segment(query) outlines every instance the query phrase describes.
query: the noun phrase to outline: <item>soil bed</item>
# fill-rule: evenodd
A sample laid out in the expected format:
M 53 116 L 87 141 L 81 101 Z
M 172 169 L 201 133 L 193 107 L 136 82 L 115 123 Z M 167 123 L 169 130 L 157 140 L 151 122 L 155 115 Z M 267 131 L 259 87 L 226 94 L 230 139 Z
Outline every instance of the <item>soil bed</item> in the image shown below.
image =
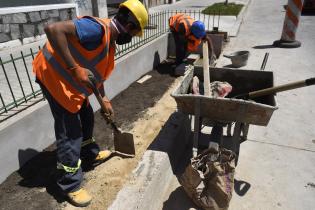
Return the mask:
M 94 168 L 89 168 L 83 167 L 85 172 L 83 185 L 93 196 L 93 200 L 90 206 L 84 209 L 106 209 L 115 198 L 117 193 L 128 179 L 130 172 L 136 167 L 144 152 L 157 135 L 164 124 L 176 108 L 175 102 L 169 95 L 171 90 L 178 80 L 167 73 L 171 70 L 168 65 L 161 65 L 158 71 L 152 71 L 147 74 L 153 77 L 141 84 L 135 83 L 122 92 L 111 101 L 115 112 L 115 119 L 120 127 L 127 131 L 131 131 L 134 134 L 136 147 L 136 157 L 129 159 L 123 159 L 119 157 L 113 157 L 104 163 Z M 39 153 L 18 171 L 11 174 L 0 186 L 0 210 L 16 210 L 27 209 L 31 210 L 44 209 L 77 209 L 66 202 L 63 197 L 59 195 L 53 182 L 54 170 L 56 165 L 55 152 L 55 145 L 51 145 L 50 147 Z M 95 137 L 101 148 L 113 148 L 113 140 L 109 126 L 105 124 L 99 113 L 95 113 L 95 127 L 94 129 Z M 27 148 L 27 150 L 19 151 L 19 157 L 28 152 L 32 152 L 36 153 L 38 152 Z

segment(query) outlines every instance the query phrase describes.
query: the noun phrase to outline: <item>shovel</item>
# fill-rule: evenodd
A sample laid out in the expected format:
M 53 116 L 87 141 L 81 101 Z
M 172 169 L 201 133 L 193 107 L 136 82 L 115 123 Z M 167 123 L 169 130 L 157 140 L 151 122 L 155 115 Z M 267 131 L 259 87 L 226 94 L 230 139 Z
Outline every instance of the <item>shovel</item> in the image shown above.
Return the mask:
M 289 90 L 307 86 L 314 85 L 315 85 L 315 78 L 310 78 L 305 80 L 289 83 L 282 85 L 264 89 L 251 92 L 238 95 L 233 98 L 243 99 L 247 99 L 256 98 L 262 96 L 273 94 L 275 94 L 275 93 Z
M 106 114 L 106 109 L 103 103 L 103 100 L 101 95 L 99 91 L 96 87 L 96 81 L 93 74 L 89 74 L 90 85 L 89 83 L 89 85 L 97 99 L 101 107 L 102 111 L 101 110 L 102 116 L 105 120 L 111 127 L 113 131 L 114 139 L 114 146 L 115 150 L 110 152 L 112 152 L 112 154 L 116 154 L 122 157 L 127 157 L 131 158 L 135 156 L 135 149 L 133 135 L 132 133 L 124 132 L 119 128 L 117 127 L 116 123 L 112 120 L 108 114 Z

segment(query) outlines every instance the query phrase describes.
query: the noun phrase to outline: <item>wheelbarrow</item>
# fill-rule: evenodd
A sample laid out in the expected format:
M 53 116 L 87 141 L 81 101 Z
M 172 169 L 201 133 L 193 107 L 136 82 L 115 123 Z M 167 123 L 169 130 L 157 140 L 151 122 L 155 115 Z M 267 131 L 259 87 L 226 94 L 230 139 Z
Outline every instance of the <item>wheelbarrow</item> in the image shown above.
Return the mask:
M 232 85 L 233 89 L 227 98 L 215 98 L 202 95 L 193 95 L 188 93 L 193 76 L 197 76 L 203 82 L 203 71 L 202 67 L 195 66 L 186 74 L 181 82 L 171 95 L 176 101 L 178 110 L 186 114 L 194 115 L 194 128 L 193 155 L 195 156 L 198 150 L 198 146 L 201 129 L 202 124 L 214 127 L 217 125 L 227 127 L 227 135 L 221 138 L 220 146 L 230 149 L 236 153 L 236 164 L 237 164 L 240 148 L 240 143 L 246 140 L 249 127 L 250 124 L 262 126 L 267 126 L 274 111 L 278 109 L 274 94 L 258 97 L 252 100 L 246 100 L 233 98 L 241 94 L 267 88 L 273 86 L 273 72 L 252 70 L 246 70 L 223 68 L 209 68 L 211 81 L 225 81 Z

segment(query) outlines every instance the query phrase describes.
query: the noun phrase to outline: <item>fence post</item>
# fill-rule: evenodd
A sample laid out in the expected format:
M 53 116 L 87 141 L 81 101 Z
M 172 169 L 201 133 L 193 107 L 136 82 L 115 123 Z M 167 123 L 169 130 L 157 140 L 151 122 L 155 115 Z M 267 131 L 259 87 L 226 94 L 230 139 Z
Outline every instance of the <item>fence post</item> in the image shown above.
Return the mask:
M 303 7 L 303 4 L 304 0 L 288 0 L 288 3 L 286 7 L 286 14 L 285 18 L 282 32 L 281 39 L 274 42 L 273 44 L 275 47 L 286 48 L 296 48 L 301 46 L 301 43 L 295 39 L 296 37 L 296 33 L 299 21 L 301 15 L 301 11 Z

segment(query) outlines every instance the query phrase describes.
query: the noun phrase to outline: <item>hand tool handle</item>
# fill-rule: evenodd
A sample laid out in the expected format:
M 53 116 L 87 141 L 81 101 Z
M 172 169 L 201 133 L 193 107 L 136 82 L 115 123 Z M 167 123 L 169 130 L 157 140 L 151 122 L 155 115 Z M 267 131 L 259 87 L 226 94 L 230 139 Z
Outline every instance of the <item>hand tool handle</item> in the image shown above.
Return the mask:
M 282 85 L 264 89 L 244 94 L 239 95 L 234 98 L 238 98 L 247 99 L 250 98 L 254 98 L 267 95 L 273 94 L 279 92 L 285 91 L 302 87 L 313 85 L 315 85 L 315 78 L 310 78 L 305 80 L 289 83 Z
M 208 45 L 207 41 L 204 41 L 203 44 L 203 66 L 204 84 L 204 95 L 207 96 L 211 96 L 210 81 L 210 77 L 209 62 Z
M 267 54 L 266 52 L 261 66 L 260 70 L 264 70 L 269 56 L 269 55 L 268 51 Z
M 94 76 L 93 73 L 89 73 L 88 78 L 89 76 L 89 82 L 90 80 L 89 86 L 92 90 L 95 96 L 101 107 L 102 113 L 103 118 L 111 125 L 114 130 L 119 132 L 119 130 L 116 125 L 109 116 L 106 112 L 106 108 L 103 102 L 102 96 L 101 95 L 99 91 L 96 86 L 96 81 Z

